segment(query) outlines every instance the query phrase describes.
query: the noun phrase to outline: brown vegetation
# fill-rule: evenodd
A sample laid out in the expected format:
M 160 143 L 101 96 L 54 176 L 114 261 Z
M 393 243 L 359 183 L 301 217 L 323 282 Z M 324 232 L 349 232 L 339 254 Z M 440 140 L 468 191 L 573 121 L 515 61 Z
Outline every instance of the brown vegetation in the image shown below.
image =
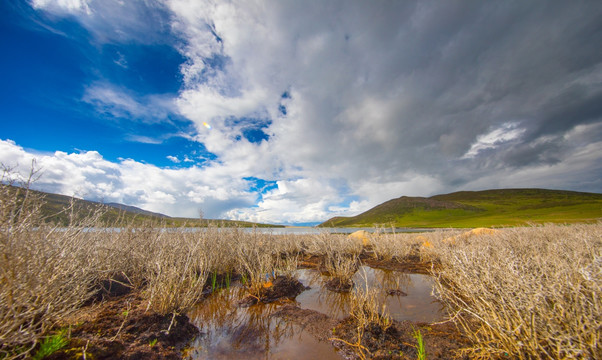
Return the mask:
M 472 343 L 457 354 L 476 358 L 601 358 L 602 318 L 602 224 L 563 226 L 554 225 L 474 232 L 468 236 L 459 231 L 441 231 L 419 234 L 382 234 L 370 237 L 370 245 L 343 235 L 282 236 L 213 228 L 203 230 L 161 229 L 159 224 L 135 225 L 117 221 L 113 230 L 98 226 L 99 211 L 83 216 L 71 213 L 68 226 L 58 227 L 45 224 L 39 210 L 42 199 L 27 191 L 29 183 L 35 175 L 23 180 L 16 197 L 12 185 L 18 181 L 9 169 L 4 169 L 0 189 L 0 359 L 24 358 L 35 352 L 41 340 L 52 329 L 69 322 L 74 311 L 95 302 L 133 291 L 136 295 L 142 318 L 158 319 L 160 329 L 152 327 L 152 334 L 168 334 L 173 327 L 186 326 L 183 314 L 217 286 L 227 286 L 230 279 L 236 276 L 244 284 L 246 291 L 258 301 L 269 301 L 275 291 L 274 284 L 285 284 L 293 297 L 304 289 L 291 276 L 302 259 L 305 264 L 315 260 L 318 267 L 339 281 L 338 288 L 351 287 L 349 282 L 363 260 L 406 270 L 427 264 L 436 281 L 437 296 L 451 314 L 449 324 L 456 324 Z M 377 335 L 393 345 L 393 338 L 406 339 L 400 331 L 407 328 L 391 320 L 373 292 L 372 284 L 355 285 L 349 318 L 338 327 L 355 331 L 349 338 L 332 337 L 346 342 L 361 356 L 377 356 L 380 342 L 371 340 Z M 125 318 L 113 336 L 135 332 L 136 326 Z M 398 346 L 399 350 L 408 353 L 408 345 Z
M 550 225 L 541 227 L 506 229 L 495 233 L 458 237 L 455 243 L 441 241 L 435 242 L 430 255 L 438 260 L 439 264 L 433 272 L 436 277 L 439 298 L 452 312 L 453 319 L 473 341 L 474 346 L 466 350 L 471 358 L 487 358 L 508 356 L 521 359 L 536 358 L 601 358 L 602 322 L 602 224 L 565 226 Z

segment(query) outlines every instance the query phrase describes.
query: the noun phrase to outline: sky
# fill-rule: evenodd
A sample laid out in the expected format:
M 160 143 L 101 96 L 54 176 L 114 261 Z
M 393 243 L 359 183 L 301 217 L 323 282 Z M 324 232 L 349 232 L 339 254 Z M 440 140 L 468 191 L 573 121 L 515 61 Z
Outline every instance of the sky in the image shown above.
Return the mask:
M 34 161 L 40 175 L 33 188 L 97 201 L 122 203 L 173 216 L 219 218 L 278 224 L 316 224 L 335 216 L 352 216 L 399 196 L 428 196 L 463 190 L 534 187 L 602 193 L 602 1 L 330 1 L 76 0 L 13 0 L 0 2 L 0 163 L 26 176 Z

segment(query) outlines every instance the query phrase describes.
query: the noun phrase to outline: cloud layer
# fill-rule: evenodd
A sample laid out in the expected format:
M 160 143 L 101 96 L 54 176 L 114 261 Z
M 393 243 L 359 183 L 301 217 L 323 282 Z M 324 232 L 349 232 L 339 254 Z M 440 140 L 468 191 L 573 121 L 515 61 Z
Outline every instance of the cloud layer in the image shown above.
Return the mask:
M 84 100 L 107 112 L 128 112 L 141 119 L 149 111 L 175 111 L 189 120 L 197 127 L 193 138 L 216 157 L 204 167 L 168 169 L 125 159 L 118 164 L 105 161 L 98 152 L 44 154 L 39 161 L 49 175 L 44 181 L 64 193 L 77 190 L 94 197 L 126 203 L 169 214 L 194 216 L 200 207 L 210 216 L 279 223 L 322 221 L 333 215 L 357 213 L 393 197 L 501 187 L 540 187 L 602 192 L 602 76 L 602 6 L 595 2 L 546 1 L 483 3 L 425 1 L 382 3 L 360 1 L 298 2 L 168 0 L 163 2 L 127 3 L 133 17 L 110 17 L 108 13 L 123 2 L 84 1 L 34 1 L 35 8 L 60 16 L 69 12 L 102 41 L 142 41 L 140 35 L 154 23 L 168 30 L 177 41 L 172 43 L 186 60 L 181 66 L 182 87 L 174 100 L 148 97 L 134 103 L 109 84 L 90 84 Z M 31 155 L 14 143 L 3 141 L 2 161 L 22 161 Z M 277 182 L 276 188 L 260 193 L 249 189 L 248 176 Z M 143 41 L 164 42 L 159 34 Z

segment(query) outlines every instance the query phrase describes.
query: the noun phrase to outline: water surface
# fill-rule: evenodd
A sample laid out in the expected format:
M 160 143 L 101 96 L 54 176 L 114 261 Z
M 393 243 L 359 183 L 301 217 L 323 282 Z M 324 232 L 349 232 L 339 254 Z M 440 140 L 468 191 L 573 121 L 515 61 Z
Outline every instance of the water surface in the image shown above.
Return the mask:
M 379 288 L 379 300 L 381 304 L 385 303 L 390 316 L 394 319 L 400 321 L 407 320 L 419 322 L 435 322 L 444 319 L 441 305 L 432 294 L 433 284 L 433 279 L 429 275 L 403 273 L 395 271 L 371 268 L 367 266 L 362 266 L 353 278 L 355 284 L 361 288 Z M 324 282 L 327 278 L 314 269 L 301 269 L 296 271 L 299 280 L 305 285 L 312 287 L 299 295 L 296 300 L 301 308 L 315 310 L 341 320 L 349 314 L 349 306 L 350 294 L 333 292 L 324 287 Z M 406 295 L 396 294 L 395 290 L 399 290 Z M 393 294 L 389 295 L 391 289 Z
M 300 308 L 313 310 L 326 314 L 335 319 L 342 319 L 348 316 L 350 295 L 327 290 L 324 285 L 328 277 L 313 269 L 298 269 L 295 274 L 300 281 L 311 289 L 304 291 L 293 300 L 284 300 L 268 304 L 258 304 L 248 307 L 240 307 L 237 303 L 248 294 L 245 288 L 236 283 L 229 289 L 222 289 L 211 295 L 187 315 L 202 333 L 191 345 L 188 355 L 190 359 L 341 359 L 341 357 L 329 342 L 318 340 L 299 326 L 278 317 L 270 316 L 285 304 L 297 304 Z M 443 316 L 440 305 L 431 294 L 433 283 L 431 278 L 426 275 L 401 273 L 362 266 L 353 278 L 357 288 L 369 287 L 378 289 L 380 301 L 386 303 L 389 314 L 395 320 L 409 320 L 419 322 L 432 322 L 441 320 Z M 408 295 L 401 295 L 394 290 L 401 291 Z

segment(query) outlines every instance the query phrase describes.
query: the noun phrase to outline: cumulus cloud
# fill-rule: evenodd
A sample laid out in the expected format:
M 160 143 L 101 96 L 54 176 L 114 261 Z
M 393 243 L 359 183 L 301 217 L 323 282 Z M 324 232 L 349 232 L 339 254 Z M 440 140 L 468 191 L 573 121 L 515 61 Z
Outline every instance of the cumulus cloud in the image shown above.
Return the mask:
M 361 1 L 297 2 L 167 0 L 163 2 L 127 2 L 134 15 L 132 19 L 100 17 L 100 13 L 122 2 L 44 1 L 33 3 L 50 11 L 71 11 L 101 39 L 135 38 L 150 25 L 139 23 L 144 11 L 157 10 L 152 20 L 169 27 L 172 35 L 179 38 L 178 49 L 186 60 L 180 67 L 183 83 L 174 107 L 197 126 L 195 139 L 218 158 L 206 168 L 177 173 L 137 163 L 123 162 L 112 166 L 156 174 L 171 187 L 144 190 L 144 195 L 131 195 L 155 205 L 163 192 L 165 204 L 186 193 L 186 201 L 212 205 L 230 217 L 258 221 L 285 222 L 324 220 L 332 215 L 352 215 L 393 197 L 499 187 L 535 186 L 601 192 L 602 57 L 598 39 L 602 30 L 601 5 L 595 2 L 521 1 L 471 3 L 452 1 L 416 1 L 379 3 Z M 92 86 L 87 93 L 87 101 L 116 116 L 125 113 L 135 117 L 145 110 L 113 89 Z M 258 197 L 245 190 L 244 176 L 276 181 L 278 187 Z M 123 30 L 123 37 L 106 29 L 110 25 Z M 185 182 L 174 180 L 184 174 L 191 177 Z M 262 140 L 254 142 L 250 130 Z
M 256 195 L 249 192 L 247 182 L 241 179 L 231 178 L 218 167 L 175 169 L 167 169 L 125 158 L 119 162 L 112 162 L 105 159 L 97 151 L 88 151 L 76 153 L 68 153 L 59 151 L 52 153 L 35 153 L 26 150 L 9 140 L 0 140 L 1 161 L 5 166 L 13 167 L 25 177 L 34 159 L 41 176 L 34 185 L 36 189 L 99 201 L 123 203 L 174 216 L 196 217 L 201 209 L 208 218 L 224 218 L 226 211 L 233 207 L 247 207 L 252 205 Z M 231 185 L 224 187 L 224 182 Z

